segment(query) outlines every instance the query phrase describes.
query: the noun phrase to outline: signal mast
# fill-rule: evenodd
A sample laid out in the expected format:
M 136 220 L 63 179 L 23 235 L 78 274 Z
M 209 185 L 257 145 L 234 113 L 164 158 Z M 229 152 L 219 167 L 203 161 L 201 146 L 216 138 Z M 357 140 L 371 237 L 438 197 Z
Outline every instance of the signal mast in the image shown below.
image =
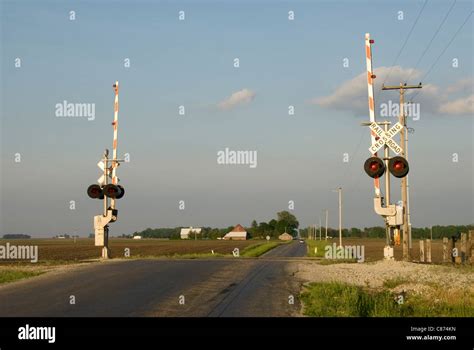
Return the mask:
M 113 129 L 113 149 L 112 158 L 109 158 L 109 151 L 107 148 L 104 152 L 101 160 L 97 165 L 104 172 L 98 180 L 98 184 L 93 184 L 88 187 L 87 193 L 90 198 L 103 200 L 103 214 L 94 216 L 95 246 L 102 246 L 102 251 L 101 257 L 107 259 L 111 257 L 108 245 L 109 224 L 117 220 L 118 211 L 116 208 L 116 200 L 122 198 L 125 192 L 124 188 L 120 185 L 118 185 L 119 179 L 116 172 L 120 162 L 125 161 L 122 159 L 117 159 L 118 122 L 119 100 L 118 101 L 119 85 L 117 80 L 113 86 L 115 94 L 114 107 L 114 119 L 112 123 Z M 110 177 L 111 183 L 108 182 Z

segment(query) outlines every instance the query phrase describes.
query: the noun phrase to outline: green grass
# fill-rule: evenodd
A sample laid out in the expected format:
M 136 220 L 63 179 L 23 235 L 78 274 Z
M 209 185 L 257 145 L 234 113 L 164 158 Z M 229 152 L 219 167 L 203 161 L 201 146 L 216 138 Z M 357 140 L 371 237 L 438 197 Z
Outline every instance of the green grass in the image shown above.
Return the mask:
M 249 246 L 242 250 L 239 255 L 241 257 L 257 257 L 265 253 L 283 243 L 279 242 L 261 242 Z M 187 259 L 212 258 L 223 257 L 232 257 L 232 253 L 227 254 L 217 253 L 188 253 L 184 254 L 175 254 L 163 256 L 162 257 L 170 258 Z M 132 257 L 136 259 L 145 258 L 156 258 L 156 256 L 144 255 L 145 256 L 137 255 Z
M 307 248 L 307 256 L 312 257 L 324 257 L 325 253 L 325 247 L 328 245 L 332 244 L 331 242 L 324 240 L 316 240 L 308 239 L 306 240 Z M 315 254 L 315 248 L 317 248 L 317 252 Z
M 42 274 L 42 272 L 34 271 L 19 270 L 13 269 L 7 269 L 3 270 L 0 270 L 0 284 L 5 283 L 7 283 L 18 280 L 33 277 Z
M 400 277 L 396 277 L 384 281 L 383 284 L 384 287 L 390 289 L 392 289 L 400 285 L 408 283 L 409 281 L 408 279 Z
M 249 246 L 244 249 L 240 254 L 240 256 L 245 257 L 258 257 L 281 244 L 283 244 L 279 242 L 269 242 L 265 243 L 261 243 Z
M 395 302 L 395 295 L 385 289 L 377 290 L 341 283 L 332 282 L 328 283 L 311 283 L 300 296 L 304 306 L 304 314 L 309 316 L 342 317 L 470 317 L 474 316 L 474 294 L 467 289 L 461 291 L 454 296 L 448 293 L 440 286 L 433 295 L 425 296 L 406 294 L 403 305 Z

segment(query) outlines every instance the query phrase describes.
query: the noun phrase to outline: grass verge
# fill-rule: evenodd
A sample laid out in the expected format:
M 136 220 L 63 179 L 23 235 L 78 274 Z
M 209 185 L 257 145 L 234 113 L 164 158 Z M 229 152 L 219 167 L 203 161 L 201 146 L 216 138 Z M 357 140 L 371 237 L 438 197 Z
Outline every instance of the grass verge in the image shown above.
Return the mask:
M 405 278 L 401 277 L 396 277 L 384 281 L 383 284 L 384 287 L 390 289 L 396 288 L 397 286 L 409 283 L 409 280 Z
M 240 256 L 245 257 L 258 257 L 281 244 L 282 243 L 276 242 L 269 242 L 265 243 L 259 243 L 245 248 L 240 254 Z
M 331 244 L 330 242 L 323 240 L 316 240 L 308 239 L 307 241 L 306 239 L 307 249 L 307 256 L 312 257 L 324 257 L 325 253 L 325 248 L 326 246 Z
M 406 294 L 402 304 L 396 302 L 396 295 L 387 289 L 377 290 L 336 282 L 329 283 L 312 283 L 306 287 L 301 296 L 304 307 L 303 313 L 309 316 L 342 317 L 470 317 L 474 316 L 474 294 L 467 289 L 460 291 L 454 297 L 453 293 L 445 293 L 440 285 L 433 294 L 424 296 L 412 294 Z
M 3 269 L 5 270 L 0 270 L 0 284 L 12 282 L 18 280 L 32 277 L 37 276 L 42 274 L 44 272 L 35 271 L 31 271 L 12 269 Z

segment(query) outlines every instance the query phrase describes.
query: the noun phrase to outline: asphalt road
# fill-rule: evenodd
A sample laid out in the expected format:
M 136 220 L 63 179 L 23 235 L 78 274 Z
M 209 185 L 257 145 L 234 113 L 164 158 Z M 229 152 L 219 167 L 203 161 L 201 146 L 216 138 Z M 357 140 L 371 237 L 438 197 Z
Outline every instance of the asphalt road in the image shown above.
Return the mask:
M 164 260 L 160 259 L 120 261 L 114 261 L 64 269 L 64 271 L 52 272 L 35 278 L 1 286 L 0 291 L 0 316 L 46 317 L 121 316 L 197 316 L 225 317 L 256 316 L 292 316 L 299 315 L 300 307 L 298 296 L 301 284 L 293 275 L 296 265 L 291 262 L 292 258 L 305 256 L 307 246 L 297 241 L 275 248 L 257 259 L 246 259 L 238 258 L 226 259 Z

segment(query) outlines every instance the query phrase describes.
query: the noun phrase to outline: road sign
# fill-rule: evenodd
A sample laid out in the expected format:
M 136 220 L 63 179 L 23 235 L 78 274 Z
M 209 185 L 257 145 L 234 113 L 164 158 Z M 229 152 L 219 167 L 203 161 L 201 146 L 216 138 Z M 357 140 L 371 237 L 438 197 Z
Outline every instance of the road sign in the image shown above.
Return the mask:
M 105 184 L 105 177 L 106 176 L 102 175 L 101 176 L 97 181 L 99 185 L 104 186 Z M 103 160 L 102 160 L 98 162 L 97 165 L 101 170 L 103 173 L 104 171 L 105 164 Z M 112 166 L 109 166 L 106 171 L 109 178 L 112 179 Z M 118 183 L 118 178 L 117 181 Z
M 101 176 L 97 181 L 100 186 L 104 186 L 105 184 L 105 177 L 106 176 L 102 175 Z
M 397 154 L 399 154 L 402 152 L 402 148 L 391 138 L 394 136 L 401 130 L 403 129 L 403 125 L 398 122 L 391 128 L 386 132 L 375 122 L 372 122 L 369 127 L 376 136 L 376 141 L 369 147 L 369 151 L 374 155 L 382 146 L 387 145 L 391 150 Z

